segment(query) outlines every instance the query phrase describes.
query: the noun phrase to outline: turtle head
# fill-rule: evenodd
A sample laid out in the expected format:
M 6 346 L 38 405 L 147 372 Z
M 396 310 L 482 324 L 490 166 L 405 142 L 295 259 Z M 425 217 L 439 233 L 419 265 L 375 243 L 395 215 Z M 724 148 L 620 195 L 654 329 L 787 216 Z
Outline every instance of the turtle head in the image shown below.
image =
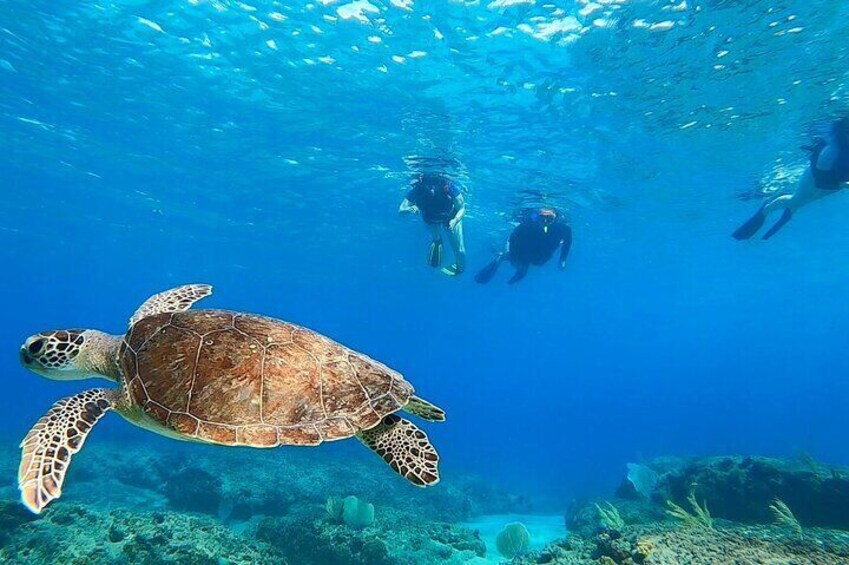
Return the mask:
M 42 332 L 29 337 L 22 346 L 19 355 L 22 366 L 40 375 L 53 380 L 78 380 L 90 378 L 94 376 L 103 376 L 111 379 L 113 373 L 109 364 L 103 364 L 104 359 L 110 356 L 105 348 L 104 337 L 113 342 L 115 338 L 94 330 L 71 329 Z

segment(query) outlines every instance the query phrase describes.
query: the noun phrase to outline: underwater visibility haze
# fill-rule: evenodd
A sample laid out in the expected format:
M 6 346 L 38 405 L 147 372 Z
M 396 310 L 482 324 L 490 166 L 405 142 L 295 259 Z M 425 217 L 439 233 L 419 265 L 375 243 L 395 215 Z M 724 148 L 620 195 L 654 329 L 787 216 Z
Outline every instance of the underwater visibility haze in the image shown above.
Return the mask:
M 555 0 L 429 1 L 121 0 L 64 3 L 8 0 L 0 4 L 0 287 L 0 361 L 6 390 L 0 397 L 0 561 L 15 563 L 288 563 L 292 564 L 579 563 L 849 563 L 849 452 L 847 446 L 849 283 L 849 204 L 839 177 L 827 197 L 803 207 L 770 239 L 730 237 L 752 213 L 818 170 L 823 149 L 803 150 L 822 138 L 849 174 L 849 147 L 832 128 L 849 114 L 849 3 L 826 0 Z M 122 337 L 133 314 L 151 295 L 186 284 L 211 284 L 215 293 L 194 307 L 260 314 L 309 328 L 399 372 L 421 397 L 446 411 L 444 424 L 408 417 L 424 430 L 440 456 L 440 482 L 423 490 L 410 485 L 355 440 L 264 450 L 174 441 L 107 413 L 73 459 L 59 498 L 36 516 L 21 504 L 17 478 L 21 441 L 54 402 L 87 389 L 118 386 L 104 380 L 56 381 L 25 370 L 19 352 L 28 337 L 48 329 L 95 329 Z M 518 245 L 500 257 L 517 224 L 549 232 L 548 215 L 571 228 L 571 249 L 559 234 L 545 258 L 527 258 L 528 275 L 513 285 Z M 410 190 L 436 178 L 451 211 L 428 231 L 426 202 Z M 457 266 L 457 223 L 465 245 L 465 265 Z M 499 256 L 493 278 L 483 285 L 479 273 Z

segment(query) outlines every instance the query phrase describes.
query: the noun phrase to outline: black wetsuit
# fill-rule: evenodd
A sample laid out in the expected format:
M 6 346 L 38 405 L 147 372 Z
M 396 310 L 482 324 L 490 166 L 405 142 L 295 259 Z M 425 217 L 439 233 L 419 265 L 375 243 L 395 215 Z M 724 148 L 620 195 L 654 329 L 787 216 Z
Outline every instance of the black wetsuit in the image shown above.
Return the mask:
M 564 223 L 558 221 L 551 225 L 547 231 L 538 221 L 526 220 L 514 229 L 509 240 L 509 259 L 511 263 L 518 271 L 509 282 L 516 282 L 524 277 L 530 264 L 539 266 L 547 263 L 560 245 L 560 262 L 565 261 L 568 256 L 572 241 L 572 232 L 571 227 Z
M 406 197 L 408 201 L 418 207 L 422 214 L 423 220 L 429 224 L 445 224 L 455 216 L 455 200 L 460 194 L 459 188 L 452 182 L 439 177 L 425 177 L 414 184 Z
M 560 262 L 565 261 L 570 250 L 572 239 L 572 231 L 570 226 L 561 222 L 556 222 L 550 226 L 547 233 L 538 221 L 528 220 L 516 227 L 510 236 L 509 257 L 511 264 L 517 268 L 530 265 L 542 265 L 549 261 L 559 246 L 561 247 Z
M 849 182 L 849 146 L 838 145 L 838 154 L 832 167 L 828 170 L 821 170 L 817 168 L 817 162 L 821 153 L 827 145 L 823 140 L 811 147 L 811 156 L 810 167 L 817 187 L 826 190 L 836 190 L 840 189 L 843 183 Z
M 486 284 L 491 281 L 496 274 L 502 262 L 509 260 L 516 270 L 508 284 L 514 284 L 525 277 L 531 265 L 541 266 L 551 259 L 558 247 L 560 247 L 560 264 L 564 263 L 568 256 L 572 242 L 572 228 L 567 224 L 560 221 L 554 221 L 546 230 L 544 225 L 536 219 L 529 217 L 521 222 L 512 232 L 509 239 L 509 252 L 499 255 L 485 267 L 475 275 L 475 281 L 481 284 Z

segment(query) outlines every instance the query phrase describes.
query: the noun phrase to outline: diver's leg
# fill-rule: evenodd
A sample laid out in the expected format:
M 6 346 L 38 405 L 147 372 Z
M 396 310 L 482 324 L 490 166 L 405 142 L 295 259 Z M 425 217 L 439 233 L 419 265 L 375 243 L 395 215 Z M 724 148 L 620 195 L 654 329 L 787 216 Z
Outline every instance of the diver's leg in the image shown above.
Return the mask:
M 475 275 L 475 282 L 482 284 L 487 284 L 493 279 L 502 263 L 509 260 L 510 252 L 509 239 L 505 244 L 503 251 L 497 254 L 495 258 Z
M 818 199 L 834 191 L 820 189 L 816 184 L 816 180 L 810 169 L 807 169 L 801 178 L 794 193 L 790 199 L 786 201 L 785 205 L 793 212 L 813 201 Z
M 465 250 L 463 226 L 462 220 L 455 225 L 453 229 L 448 230 L 449 238 L 455 258 L 455 275 L 464 272 L 466 264 L 466 254 Z
M 776 198 L 765 207 L 769 212 L 780 207 L 784 209 L 780 218 L 767 232 L 763 237 L 764 240 L 768 240 L 773 236 L 785 225 L 792 219 L 794 213 L 800 208 L 815 200 L 827 195 L 834 191 L 823 190 L 816 186 L 816 182 L 814 177 L 809 168 L 803 175 L 793 195 L 786 195 Z
M 774 198 L 761 207 L 761 211 L 765 217 L 776 210 L 788 208 L 796 197 L 795 195 L 790 195 L 786 194 Z
M 480 284 L 487 284 L 494 278 L 501 264 L 506 258 L 506 254 L 503 253 L 498 255 L 486 266 L 475 275 L 475 281 Z
M 508 280 L 508 284 L 514 284 L 518 282 L 523 279 L 526 275 L 529 268 L 529 264 L 525 263 L 524 264 L 516 265 L 516 271 L 511 279 Z
M 426 225 L 432 239 L 432 241 L 429 247 L 427 258 L 427 262 L 429 266 L 436 268 L 441 267 L 443 256 L 443 246 L 441 236 L 441 226 L 438 224 L 433 224 L 427 223 Z
M 799 185 L 796 189 L 792 196 L 780 196 L 766 206 L 772 210 L 778 207 L 783 207 L 784 209 L 779 220 L 766 233 L 763 238 L 768 239 L 773 236 L 791 220 L 798 209 L 809 204 L 814 201 L 837 192 L 836 190 L 829 190 L 818 187 L 816 180 L 810 169 L 807 169 L 799 181 Z
M 754 236 L 762 227 L 768 215 L 772 212 L 778 209 L 785 208 L 794 197 L 793 195 L 780 195 L 770 200 L 761 206 L 756 213 L 736 230 L 732 233 L 732 237 L 738 240 L 747 240 Z
M 441 224 L 436 224 L 426 223 L 426 225 L 428 232 L 431 237 L 433 242 L 441 242 Z

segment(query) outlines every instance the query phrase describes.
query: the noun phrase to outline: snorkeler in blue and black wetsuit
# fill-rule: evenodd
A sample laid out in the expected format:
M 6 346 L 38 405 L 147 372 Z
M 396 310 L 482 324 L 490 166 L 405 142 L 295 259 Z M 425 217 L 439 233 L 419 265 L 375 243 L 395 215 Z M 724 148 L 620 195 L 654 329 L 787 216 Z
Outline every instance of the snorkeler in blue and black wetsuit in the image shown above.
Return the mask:
M 509 260 L 516 270 L 508 284 L 514 284 L 525 277 L 530 265 L 541 266 L 551 259 L 558 247 L 560 247 L 559 268 L 564 270 L 572 242 L 572 228 L 560 219 L 556 211 L 550 208 L 543 208 L 528 213 L 521 223 L 511 233 L 506 250 L 498 256 L 475 276 L 476 283 L 486 284 L 491 281 L 503 261 Z
M 746 222 L 731 235 L 736 239 L 741 240 L 748 239 L 755 235 L 763 225 L 770 212 L 783 208 L 782 216 L 763 236 L 764 240 L 768 239 L 780 230 L 791 219 L 794 212 L 805 205 L 825 196 L 837 193 L 849 180 L 849 119 L 842 118 L 834 122 L 828 141 L 820 140 L 812 146 L 804 148 L 811 152 L 810 165 L 803 174 L 795 193 L 777 196 L 766 203 Z
M 463 196 L 458 186 L 444 175 L 436 173 L 424 173 L 415 177 L 411 188 L 399 209 L 400 214 L 420 212 L 433 240 L 429 248 L 427 262 L 432 267 L 438 268 L 442 266 L 443 255 L 442 230 L 446 230 L 455 256 L 455 264 L 441 269 L 446 275 L 453 276 L 461 274 L 465 268 L 465 250 L 462 221 L 465 211 L 465 204 Z

